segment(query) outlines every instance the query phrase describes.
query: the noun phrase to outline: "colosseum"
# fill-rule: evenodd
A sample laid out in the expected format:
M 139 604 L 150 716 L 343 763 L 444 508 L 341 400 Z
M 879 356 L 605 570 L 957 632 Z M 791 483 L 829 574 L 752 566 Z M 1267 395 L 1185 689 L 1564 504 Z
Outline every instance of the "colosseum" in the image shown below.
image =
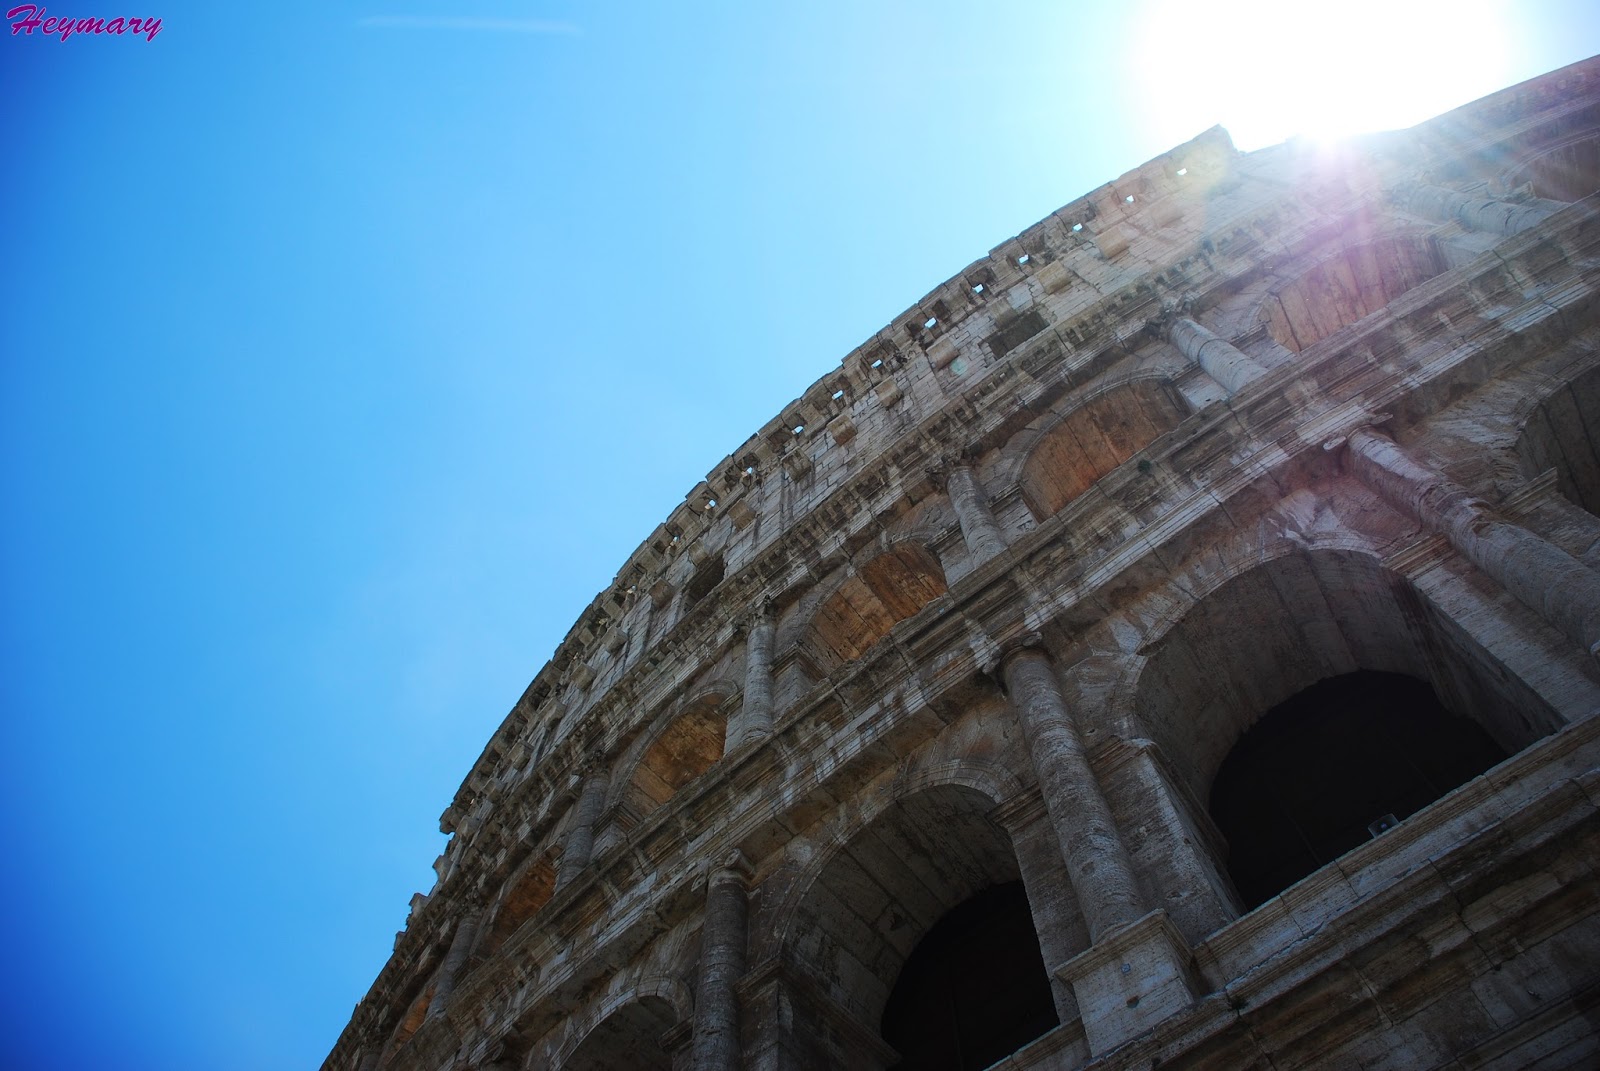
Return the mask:
M 1510 88 L 1421 125 L 1328 148 L 1297 142 L 1244 154 L 1216 127 L 1071 203 L 950 278 L 859 348 L 716 466 L 622 566 L 511 709 L 440 820 L 451 841 L 380 974 L 323 1065 L 326 1071 L 896 1068 L 1559 1068 L 1600 1066 L 1600 434 L 1600 58 Z

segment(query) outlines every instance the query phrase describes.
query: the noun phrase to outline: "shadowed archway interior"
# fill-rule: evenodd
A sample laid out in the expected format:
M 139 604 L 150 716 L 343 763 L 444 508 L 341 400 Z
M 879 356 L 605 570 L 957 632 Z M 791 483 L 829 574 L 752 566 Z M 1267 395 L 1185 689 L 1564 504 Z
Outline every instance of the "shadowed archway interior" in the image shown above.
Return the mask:
M 987 1067 L 1056 1025 L 1056 1010 L 1031 909 L 1010 835 L 989 816 L 995 802 L 980 791 L 948 783 L 901 797 L 833 854 L 798 904 L 784 953 L 818 987 L 819 997 L 802 1014 L 812 1016 L 814 1029 L 827 1030 L 844 1015 L 859 1029 L 876 1033 L 903 1056 L 902 1069 Z M 958 1048 L 968 1056 L 952 1064 L 947 1057 Z M 962 1006 L 959 1015 L 951 1012 L 952 999 Z M 820 1049 L 807 1059 L 826 1059 Z
M 974 1071 L 985 1068 L 1054 1028 L 1059 1023 L 1023 883 L 1014 880 L 986 889 L 946 914 L 926 935 L 907 960 L 886 1005 L 882 1022 L 882 1037 L 901 1054 L 900 1071 Z
M 1361 671 L 1322 681 L 1278 704 L 1241 737 L 1220 768 L 1211 794 L 1211 814 L 1230 844 L 1229 871 L 1247 908 L 1254 908 L 1297 881 L 1387 829 L 1503 759 L 1506 754 L 1478 724 L 1447 711 L 1427 684 L 1402 674 Z
M 625 1068 L 629 1071 L 671 1071 L 672 1061 L 663 1048 L 660 1039 L 675 1024 L 677 1017 L 666 1001 L 656 997 L 644 997 L 621 1008 L 600 1022 L 561 1065 L 560 1071 L 618 1071 Z

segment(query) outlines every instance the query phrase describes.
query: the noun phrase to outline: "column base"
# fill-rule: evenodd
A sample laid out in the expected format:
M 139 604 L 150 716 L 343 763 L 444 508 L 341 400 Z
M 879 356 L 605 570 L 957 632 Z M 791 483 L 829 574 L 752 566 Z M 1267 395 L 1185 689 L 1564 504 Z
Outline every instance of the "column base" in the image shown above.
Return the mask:
M 1053 972 L 1071 985 L 1078 1002 L 1084 1031 L 1092 1054 L 1099 1055 L 1148 1030 L 1167 1017 L 1192 1005 L 1197 994 L 1192 978 L 1191 954 L 1186 942 L 1163 910 L 1157 910 L 1104 936 L 1099 942 L 1059 967 Z

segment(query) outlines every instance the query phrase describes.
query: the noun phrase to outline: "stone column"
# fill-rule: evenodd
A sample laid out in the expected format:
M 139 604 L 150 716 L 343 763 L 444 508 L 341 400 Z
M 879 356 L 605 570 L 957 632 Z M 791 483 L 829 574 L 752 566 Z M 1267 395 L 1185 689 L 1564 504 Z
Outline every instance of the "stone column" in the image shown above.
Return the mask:
M 762 605 L 755 613 L 746 638 L 746 670 L 742 709 L 736 727 L 730 722 L 730 738 L 726 743 L 726 750 L 731 751 L 748 742 L 754 742 L 770 736 L 773 730 L 773 677 L 772 658 L 775 635 L 775 627 L 769 606 Z
M 876 1023 L 868 1024 L 826 994 L 827 987 L 801 967 L 773 958 L 752 966 L 737 988 L 742 1007 L 749 1012 L 750 1043 L 743 1055 L 743 1071 L 811 1071 L 816 1068 L 848 1068 L 852 1071 L 883 1071 L 896 1065 L 901 1056 L 881 1038 Z
M 990 815 L 1010 836 L 1027 896 L 1041 955 L 1050 980 L 1058 1019 L 1065 1024 L 1080 1019 L 1080 1011 L 1070 983 L 1055 971 L 1089 945 L 1088 932 L 1070 879 L 1063 862 L 1060 844 L 1040 796 L 1034 792 L 1028 792 L 996 808 Z
M 655 604 L 650 595 L 640 595 L 635 617 L 628 627 L 629 639 L 624 657 L 626 666 L 631 666 L 636 663 L 647 647 Z
M 1418 183 L 1396 189 L 1394 196 L 1397 207 L 1443 222 L 1458 222 L 1467 230 L 1505 235 L 1512 235 L 1533 226 L 1565 206 L 1559 202 L 1533 198 L 1515 203 L 1496 199 L 1475 197 L 1441 186 Z
M 1063 855 L 1093 941 L 1098 941 L 1107 931 L 1134 921 L 1145 913 L 1129 856 L 1094 773 L 1087 760 L 1079 734 L 1063 698 L 1050 661 L 1041 650 L 1023 647 L 1009 654 L 1001 666 L 1011 703 L 1022 725 L 1045 806 L 1062 845 Z
M 1142 842 L 1135 845 L 1132 853 L 1136 862 L 1149 877 L 1155 896 L 1180 932 L 1197 942 L 1242 914 L 1225 874 L 1226 842 L 1201 804 L 1161 758 L 1156 744 L 1145 738 L 1115 740 L 1099 754 L 1108 797 L 1130 825 L 1140 829 Z
M 693 1067 L 698 1071 L 738 1071 L 742 1064 L 739 999 L 735 988 L 745 973 L 747 904 L 746 897 L 747 870 L 741 858 L 737 857 L 712 872 L 708 881 L 705 914 L 702 928 L 699 974 L 695 1000 L 693 1038 Z
M 433 1018 L 441 1013 L 455 987 L 459 973 L 470 953 L 479 928 L 481 917 L 480 912 L 474 911 L 465 915 L 459 920 L 449 948 L 444 958 L 435 981 L 434 994 L 427 1013 L 427 1018 Z
M 569 832 L 561 858 L 554 890 L 559 892 L 573 882 L 589 864 L 593 850 L 595 826 L 603 808 L 608 782 L 607 773 L 600 771 L 591 775 L 585 783 L 575 809 L 573 828 Z
M 1541 486 L 1543 479 L 1533 482 L 1515 497 L 1521 499 L 1514 512 L 1518 515 L 1519 521 L 1556 545 L 1561 546 L 1592 571 L 1600 572 L 1600 519 L 1573 502 L 1553 486 Z
M 1252 358 L 1192 319 L 1178 316 L 1167 327 L 1167 337 L 1187 358 L 1224 387 L 1230 395 L 1236 394 L 1251 382 L 1266 374 L 1267 370 Z
M 1093 944 L 1064 964 L 1050 966 L 1054 975 L 1072 987 L 1091 1054 L 1104 1054 L 1190 1004 L 1194 998 L 1192 953 L 1163 910 L 1145 911 L 1128 852 L 1084 749 L 1050 662 L 1040 650 L 1024 648 L 1008 655 L 1002 667 L 1012 704 L 1018 712 L 1047 811 L 1061 843 L 1066 867 Z
M 971 469 L 963 465 L 957 465 L 948 469 L 945 475 L 945 486 L 956 515 L 969 554 L 975 565 L 990 559 L 1006 548 L 1007 542 Z
M 1482 501 L 1406 453 L 1390 439 L 1370 429 L 1359 429 L 1348 438 L 1348 450 L 1355 475 L 1391 505 L 1448 539 L 1452 546 L 1534 611 L 1596 657 L 1600 657 L 1600 578 L 1569 554 L 1530 531 L 1498 516 Z

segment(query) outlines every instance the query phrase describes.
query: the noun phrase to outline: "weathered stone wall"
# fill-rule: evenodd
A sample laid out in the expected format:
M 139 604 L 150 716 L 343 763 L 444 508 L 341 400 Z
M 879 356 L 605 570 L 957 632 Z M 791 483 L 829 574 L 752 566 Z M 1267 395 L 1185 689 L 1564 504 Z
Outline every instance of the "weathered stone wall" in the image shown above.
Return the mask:
M 1014 1067 L 1592 1067 L 1600 989 L 1597 779 L 1600 685 L 1600 62 L 1589 61 L 1511 89 L 1405 132 L 1363 138 L 1335 156 L 1294 144 L 1242 155 L 1215 129 L 1063 208 L 919 300 L 715 468 L 596 598 L 489 743 L 440 822 L 453 838 L 386 966 L 325 1063 L 325 1069 L 891 1067 L 879 1020 L 908 958 L 941 917 L 988 885 L 1023 882 L 1059 1025 L 1009 1057 Z M 1242 735 L 1279 703 L 1318 682 L 1363 670 L 1413 677 L 1512 756 L 1247 912 L 1227 870 L 1230 845 L 1207 809 L 1215 774 Z

